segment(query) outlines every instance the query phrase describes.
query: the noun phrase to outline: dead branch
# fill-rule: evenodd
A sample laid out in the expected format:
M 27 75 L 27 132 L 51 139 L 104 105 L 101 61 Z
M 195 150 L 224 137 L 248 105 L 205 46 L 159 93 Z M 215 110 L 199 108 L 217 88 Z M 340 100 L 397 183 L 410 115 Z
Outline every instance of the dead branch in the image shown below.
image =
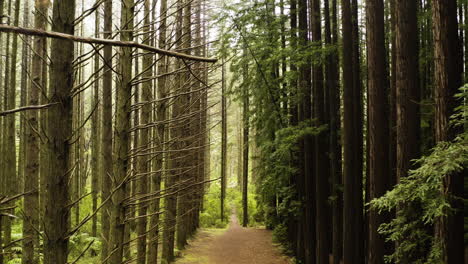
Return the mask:
M 0 112 L 0 116 L 4 116 L 15 113 L 30 110 L 37 110 L 47 108 L 54 105 L 59 104 L 57 103 L 49 103 L 51 104 L 38 105 L 26 106 Z
M 28 35 L 43 37 L 53 38 L 58 39 L 69 40 L 82 43 L 108 45 L 112 46 L 137 48 L 148 51 L 172 57 L 196 61 L 209 62 L 213 63 L 218 60 L 215 58 L 210 58 L 195 56 L 187 54 L 159 48 L 144 44 L 134 42 L 130 41 L 124 41 L 107 39 L 93 38 L 89 38 L 78 36 L 62 33 L 42 30 L 11 26 L 7 25 L 0 25 L 0 32 L 14 33 Z

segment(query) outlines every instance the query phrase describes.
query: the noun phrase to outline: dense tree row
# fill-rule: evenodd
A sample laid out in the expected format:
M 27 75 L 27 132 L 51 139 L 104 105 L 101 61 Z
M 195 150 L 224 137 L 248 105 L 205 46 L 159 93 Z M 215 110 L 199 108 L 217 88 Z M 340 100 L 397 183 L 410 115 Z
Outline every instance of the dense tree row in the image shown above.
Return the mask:
M 207 4 L 203 0 L 177 1 L 125 0 L 81 1 L 18 0 L 0 2 L 0 13 L 3 19 L 0 31 L 0 83 L 0 264 L 20 259 L 22 263 L 77 263 L 90 254 L 93 263 L 167 263 L 174 259 L 174 247 L 182 249 L 200 224 L 199 215 L 203 207 L 204 184 L 209 181 L 208 147 L 209 92 L 214 83 L 209 76 L 216 60 L 209 58 L 208 29 L 204 21 L 208 18 Z M 86 247 L 80 246 L 80 238 L 87 234 Z
M 218 180 L 208 194 L 219 187 L 219 223 L 225 223 L 234 184 L 242 194 L 237 204 L 243 227 L 258 221 L 264 223 L 299 263 L 463 263 L 465 199 L 468 161 L 467 86 L 468 54 L 466 21 L 468 6 L 465 1 L 419 0 L 268 0 L 227 2 L 196 0 L 54 0 L 0 0 L 0 225 L 0 264 L 18 261 L 25 263 L 168 263 L 174 261 L 176 249 L 183 249 L 202 222 L 207 183 Z M 219 149 L 209 141 L 219 123 Z M 219 63 L 208 57 L 216 47 Z M 210 167 L 210 154 L 221 162 Z M 235 112 L 235 127 L 228 119 Z M 237 183 L 228 178 L 237 173 Z
M 234 81 L 242 78 L 242 82 L 232 82 L 231 91 L 242 101 L 252 135 L 251 144 L 259 149 L 255 169 L 261 172 L 256 184 L 258 199 L 267 227 L 272 228 L 300 263 L 383 263 L 385 256 L 390 263 L 463 263 L 463 184 L 467 168 L 466 128 L 451 123 L 451 116 L 458 112 L 456 119 L 466 124 L 466 107 L 466 92 L 456 100 L 466 69 L 466 2 L 442 1 L 371 0 L 362 2 L 355 0 L 265 0 L 226 5 L 227 10 L 220 20 L 225 26 L 224 43 L 220 55 L 229 58 Z M 449 148 L 453 151 L 451 156 L 441 157 Z

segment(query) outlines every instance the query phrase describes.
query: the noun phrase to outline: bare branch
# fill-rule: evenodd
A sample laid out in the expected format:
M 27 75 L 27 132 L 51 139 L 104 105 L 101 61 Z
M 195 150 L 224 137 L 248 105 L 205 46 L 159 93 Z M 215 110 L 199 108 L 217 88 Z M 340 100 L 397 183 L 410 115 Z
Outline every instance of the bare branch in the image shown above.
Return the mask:
M 183 59 L 191 60 L 196 61 L 209 62 L 213 63 L 218 60 L 215 58 L 210 58 L 195 56 L 183 53 L 167 50 L 162 49 L 148 45 L 134 42 L 132 41 L 123 41 L 107 39 L 89 38 L 67 34 L 63 33 L 26 28 L 21 27 L 17 27 L 6 25 L 0 25 L 0 32 L 4 32 L 13 33 L 36 36 L 53 38 L 58 39 L 69 40 L 82 43 L 108 45 L 113 46 L 138 48 L 144 50 L 168 56 Z
M 52 103 L 48 104 L 40 105 L 26 106 L 0 112 L 0 116 L 4 116 L 15 113 L 30 110 L 37 110 L 47 108 L 54 105 L 59 104 L 57 103 Z

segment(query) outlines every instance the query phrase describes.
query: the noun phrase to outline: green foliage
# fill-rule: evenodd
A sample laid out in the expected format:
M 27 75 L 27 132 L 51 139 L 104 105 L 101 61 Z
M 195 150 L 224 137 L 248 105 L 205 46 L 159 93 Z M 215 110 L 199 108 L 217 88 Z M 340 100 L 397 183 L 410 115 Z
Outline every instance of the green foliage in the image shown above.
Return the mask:
M 253 190 L 249 189 L 247 203 L 248 201 L 248 221 L 249 221 L 248 225 L 251 226 L 257 226 L 262 225 L 264 220 L 263 216 L 261 212 L 261 208 L 259 208 L 259 204 L 256 198 L 257 194 L 255 194 Z M 235 200 L 234 201 L 236 209 L 237 216 L 240 222 L 241 223 L 242 223 L 243 215 L 242 196 L 240 192 L 236 190 L 235 193 L 237 194 L 234 196 Z
M 99 238 L 93 237 L 89 234 L 85 232 L 82 232 L 77 234 L 70 237 L 69 244 L 70 254 L 70 258 L 74 260 L 76 258 L 91 244 L 85 255 L 81 258 L 82 263 L 89 263 L 90 259 L 98 256 L 101 251 L 102 243 Z
M 20 258 L 14 258 L 10 260 L 6 263 L 9 264 L 20 264 L 22 263 L 22 259 Z
M 286 15 L 280 15 L 275 12 L 274 2 L 270 0 L 244 1 L 224 7 L 224 12 L 219 15 L 220 24 L 224 24 L 220 44 L 220 57 L 229 58 L 230 70 L 233 74 L 228 92 L 236 99 L 242 102 L 246 96 L 250 100 L 249 121 L 256 150 L 253 165 L 255 190 L 255 194 L 249 194 L 249 211 L 250 221 L 262 222 L 270 229 L 274 229 L 279 238 L 285 231 L 287 221 L 293 221 L 299 217 L 302 211 L 302 198 L 295 193 L 295 186 L 291 186 L 291 180 L 297 172 L 298 144 L 304 137 L 318 134 L 323 128 L 313 127 L 313 120 L 307 120 L 296 125 L 291 124 L 291 114 L 286 107 L 299 103 L 303 96 L 297 86 L 298 72 L 290 70 L 285 73 L 278 74 L 281 63 L 293 64 L 297 67 L 307 64 L 322 65 L 327 54 L 338 52 L 336 45 L 319 45 L 310 42 L 302 46 L 292 33 L 286 22 L 284 31 L 277 31 L 287 19 Z M 287 44 L 282 46 L 282 35 Z M 285 239 L 278 239 L 278 242 L 285 243 Z M 255 197 L 255 202 L 251 201 L 250 197 Z M 237 207 L 242 208 L 238 200 Z
M 280 223 L 274 228 L 273 233 L 273 243 L 277 243 L 282 245 L 283 253 L 287 255 L 292 255 L 293 253 L 291 249 L 292 247 L 292 243 L 294 243 L 294 241 L 289 241 L 288 236 L 288 229 L 286 225 L 282 223 Z
M 201 227 L 206 227 L 224 228 L 227 226 L 230 213 L 230 205 L 226 203 L 225 213 L 226 211 L 226 217 L 225 221 L 221 221 L 221 211 L 220 204 L 221 190 L 219 181 L 214 183 L 211 183 L 208 191 L 204 197 L 203 210 L 200 215 L 200 223 Z M 227 201 L 230 199 L 226 199 Z M 228 193 L 229 196 L 229 190 Z
M 410 259 L 414 263 L 441 263 L 441 252 L 438 240 L 426 231 L 434 224 L 437 218 L 453 212 L 449 201 L 455 199 L 463 199 L 459 197 L 454 197 L 440 191 L 445 177 L 459 172 L 459 177 L 465 177 L 461 173 L 468 165 L 468 134 L 466 130 L 451 142 L 441 142 L 433 148 L 430 154 L 415 161 L 419 168 L 411 171 L 408 177 L 401 179 L 399 183 L 382 197 L 371 201 L 370 207 L 382 211 L 390 211 L 398 209 L 397 216 L 389 222 L 380 226 L 379 231 L 391 241 L 398 241 L 394 253 L 386 257 L 386 261 L 390 263 L 403 263 Z M 467 106 L 463 105 L 457 109 L 457 114 L 454 115 L 452 125 L 465 125 L 467 118 Z M 458 97 L 467 98 L 468 92 L 466 85 Z M 425 248 L 429 248 L 429 253 L 425 253 Z

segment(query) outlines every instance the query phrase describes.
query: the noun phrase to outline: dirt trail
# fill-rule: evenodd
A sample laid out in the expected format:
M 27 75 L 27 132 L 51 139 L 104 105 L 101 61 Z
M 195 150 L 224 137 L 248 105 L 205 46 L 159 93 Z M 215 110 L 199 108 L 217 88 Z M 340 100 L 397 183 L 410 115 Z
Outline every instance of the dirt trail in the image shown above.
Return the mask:
M 289 264 L 288 260 L 280 254 L 279 249 L 272 244 L 271 232 L 264 229 L 246 228 L 241 227 L 238 222 L 237 218 L 234 213 L 231 217 L 230 225 L 228 229 L 224 231 L 206 230 L 201 230 L 197 235 L 195 239 L 189 242 L 190 245 L 182 253 L 183 257 L 177 260 L 175 264 Z

